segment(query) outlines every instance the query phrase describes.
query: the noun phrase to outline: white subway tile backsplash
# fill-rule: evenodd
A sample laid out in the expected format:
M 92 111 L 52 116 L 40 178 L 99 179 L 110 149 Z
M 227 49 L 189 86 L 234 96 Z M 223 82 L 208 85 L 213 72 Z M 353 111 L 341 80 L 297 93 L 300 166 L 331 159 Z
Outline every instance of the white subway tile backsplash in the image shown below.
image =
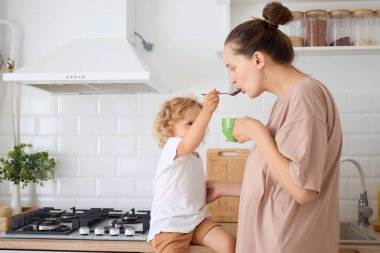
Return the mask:
M 57 113 L 57 97 L 48 95 L 49 96 L 22 96 L 17 100 L 16 104 L 20 103 L 20 114 L 23 115 L 56 115 Z M 15 114 L 17 112 L 16 108 L 15 110 Z
M 34 117 L 23 116 L 18 120 L 20 121 L 18 124 L 16 120 L 16 126 L 19 125 L 20 133 L 20 135 L 35 135 L 37 131 L 36 130 L 36 121 Z
M 371 120 L 370 114 L 360 113 L 362 114 L 354 113 L 350 114 L 340 114 L 341 123 L 342 125 L 342 129 L 344 134 L 370 134 Z
M 136 181 L 136 197 L 149 198 L 153 198 L 153 178 L 137 178 Z
M 98 97 L 98 113 L 101 114 L 111 114 L 115 115 L 132 114 L 136 114 L 137 110 L 137 95 L 133 94 L 127 94 L 123 95 L 103 95 Z
M 79 135 L 116 135 L 116 117 L 112 116 L 80 116 L 78 120 L 78 123 Z
M 347 200 L 359 200 L 360 195 L 363 191 L 361 187 L 360 181 L 360 177 L 356 178 L 351 178 L 347 179 L 348 185 L 349 183 L 348 196 Z
M 153 178 L 156 168 L 158 161 L 158 157 L 154 156 L 150 157 L 126 157 L 118 158 L 117 169 L 117 176 L 140 177 L 149 177 Z
M 122 116 L 118 117 L 117 122 L 117 134 L 120 135 L 130 135 L 137 134 L 139 130 L 137 130 L 141 127 L 145 127 L 139 122 L 138 117 L 139 116 L 133 115 L 130 116 Z
M 33 144 L 33 149 L 37 151 L 41 151 L 41 150 L 49 152 L 49 155 L 54 155 L 56 151 L 56 142 L 55 137 L 51 136 L 52 137 L 42 136 L 21 136 L 20 138 L 20 142 L 23 143 Z
M 140 155 L 159 155 L 160 151 L 157 140 L 152 136 L 138 136 L 137 139 L 137 154 Z
M 264 93 L 261 95 L 262 107 L 262 113 L 270 114 L 272 109 L 273 105 L 277 99 L 278 98 L 274 95 L 270 93 Z
M 344 113 L 348 111 L 348 94 L 343 92 L 333 92 L 332 94 L 334 98 L 336 105 L 340 113 Z
M 219 113 L 224 116 L 228 116 L 232 114 L 236 114 L 241 116 L 242 117 L 248 114 L 261 113 L 262 111 L 261 107 L 262 101 L 262 99 L 258 97 L 259 98 L 251 99 L 245 95 L 241 95 L 239 96 L 224 96 L 220 100 L 219 107 Z
M 62 177 L 57 179 L 57 192 L 58 196 L 63 197 L 95 197 L 96 195 L 96 179 L 94 178 L 90 178 L 80 177 L 76 178 L 70 177 Z
M 57 116 L 53 117 L 39 117 L 38 120 L 38 134 L 41 135 L 77 135 L 78 131 L 77 122 L 77 117 L 75 116 Z
M 378 198 L 378 189 L 380 189 L 380 178 L 367 178 L 366 181 L 366 185 L 367 195 L 369 200 L 377 200 Z
M 339 206 L 340 208 L 340 219 L 343 220 L 356 220 L 357 218 L 357 201 L 351 200 L 340 200 Z
M 205 137 L 207 138 L 207 136 L 216 136 L 221 135 L 223 134 L 222 129 L 222 116 L 214 113 L 214 114 L 211 119 L 208 126 Z
M 380 178 L 380 157 L 373 157 L 372 160 L 372 176 L 378 178 Z M 380 189 L 380 184 L 379 187 Z
M 107 157 L 83 157 L 79 158 L 79 171 L 78 176 L 96 177 L 109 176 L 107 177 L 116 176 L 116 160 L 115 158 Z
M 380 154 L 380 135 L 353 135 L 349 137 L 349 153 L 352 155 L 364 155 L 379 156 Z
M 349 149 L 350 145 L 349 140 L 349 135 L 343 135 L 343 141 L 342 154 L 340 155 L 345 156 L 347 156 L 349 153 Z
M 347 179 L 342 179 L 342 177 L 339 181 L 339 199 L 347 199 L 348 197 L 348 184 Z
M 148 114 L 152 114 L 156 115 L 159 111 L 161 107 L 161 106 L 165 101 L 170 99 L 174 97 L 174 95 L 170 95 L 170 96 L 154 94 L 155 95 L 142 94 L 138 94 L 137 97 L 137 115 Z
M 131 116 L 122 116 L 118 118 L 118 135 L 147 135 L 147 134 L 151 135 L 153 132 L 153 123 L 155 119 L 153 114 L 149 114 L 151 115 Z
M 9 116 L 0 116 L 0 136 L 14 135 L 13 134 L 13 127 L 12 118 L 9 114 Z
M 348 111 L 351 112 L 359 112 L 363 113 L 374 112 L 380 112 L 380 99 L 379 101 L 380 92 L 358 92 L 356 93 L 351 93 L 349 94 L 348 103 Z
M 59 96 L 58 103 L 58 113 L 62 115 L 67 115 L 65 114 L 72 115 L 93 115 L 97 114 L 97 96 L 95 95 L 66 95 L 62 96 Z
M 0 115 L 3 116 L 7 116 L 12 115 L 12 109 L 10 96 L 7 91 L 3 94 L 0 94 Z M 5 89 L 3 85 L 1 85 L 0 87 L 0 91 L 1 90 Z
M 349 162 L 342 162 L 340 166 L 340 177 L 343 178 L 350 178 L 354 177 L 355 178 L 359 177 L 359 173 L 356 167 L 353 163 Z M 349 157 L 358 161 L 361 166 L 366 177 L 370 177 L 371 175 L 371 165 L 370 158 L 366 157 Z
M 57 154 L 60 155 L 79 155 L 77 156 L 84 155 L 96 155 L 97 153 L 97 137 L 93 136 L 62 136 L 57 138 Z
M 36 185 L 36 193 L 38 197 L 44 196 L 55 197 L 56 197 L 56 191 L 57 187 L 56 186 L 56 182 L 55 182 L 51 180 L 43 183 L 43 186 L 40 185 Z
M 135 196 L 136 190 L 136 183 L 134 178 L 120 177 L 103 177 L 97 179 L 97 196 L 104 197 L 131 197 Z
M 114 198 L 77 198 L 75 202 L 75 207 L 82 209 L 99 208 L 115 208 L 116 206 L 116 199 Z
M 372 114 L 372 120 L 371 129 L 371 133 L 376 134 L 380 134 L 380 114 Z
M 55 167 L 55 173 L 56 177 L 74 177 L 78 175 L 78 159 L 74 157 L 55 157 L 56 166 Z
M 79 208 L 106 207 L 127 210 L 132 208 L 143 209 L 150 209 L 153 194 L 152 183 L 160 152 L 156 139 L 152 135 L 154 119 L 163 102 L 179 94 L 162 95 L 154 94 L 47 96 L 40 93 L 23 93 L 15 103 L 20 105 L 20 141 L 31 143 L 37 148 L 47 149 L 56 161 L 56 179 L 45 183 L 44 187 L 31 185 L 22 191 L 23 205 L 52 206 L 65 209 L 75 206 Z M 365 91 L 361 92 L 337 91 L 332 92 L 339 110 L 344 134 L 342 156 L 353 157 L 361 163 L 366 177 L 368 195 L 371 204 L 377 206 L 377 190 L 380 186 L 380 107 L 379 92 Z M 222 132 L 221 121 L 222 116 L 240 117 L 247 116 L 255 118 L 266 124 L 273 104 L 277 98 L 267 92 L 261 96 L 252 100 L 243 94 L 235 97 L 221 96 L 219 105 L 210 122 L 204 141 L 198 149 L 205 166 L 207 148 L 252 148 L 254 142 L 248 142 L 243 144 L 226 142 Z M 341 165 L 339 190 L 341 219 L 357 219 L 357 202 L 361 190 L 358 172 L 349 162 Z M 0 157 L 4 156 L 12 148 L 13 142 L 10 112 L 10 99 L 1 97 L 0 104 Z M 10 182 L 2 182 L 0 186 L 0 204 L 9 204 L 12 188 Z M 199 96 L 199 102 L 204 98 Z
M 98 151 L 99 155 L 109 155 L 113 156 L 118 155 L 135 155 L 136 153 L 136 137 L 132 136 L 106 136 L 102 137 L 99 137 L 99 147 Z

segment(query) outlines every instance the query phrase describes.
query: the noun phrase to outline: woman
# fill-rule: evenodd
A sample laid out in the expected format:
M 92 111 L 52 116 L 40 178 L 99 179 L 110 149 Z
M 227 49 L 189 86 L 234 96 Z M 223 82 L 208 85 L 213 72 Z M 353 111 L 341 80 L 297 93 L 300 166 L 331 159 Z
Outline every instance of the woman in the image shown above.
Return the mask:
M 239 218 L 236 253 L 281 253 L 312 252 L 337 253 L 339 245 L 339 201 L 338 196 L 339 174 L 339 162 L 342 145 L 342 134 L 338 112 L 332 96 L 326 87 L 318 81 L 298 70 L 291 64 L 294 58 L 293 48 L 287 36 L 278 29 L 278 25 L 287 24 L 292 18 L 291 11 L 277 2 L 267 3 L 263 11 L 263 19 L 255 19 L 244 22 L 232 30 L 225 42 L 224 53 L 224 60 L 230 72 L 232 84 L 253 99 L 266 91 L 275 94 L 277 98 L 266 126 L 256 119 L 248 117 L 241 118 L 236 121 L 233 133 L 240 144 L 250 140 L 256 143 L 247 160 L 243 183 L 232 183 L 208 181 L 207 203 L 223 196 L 240 196 Z

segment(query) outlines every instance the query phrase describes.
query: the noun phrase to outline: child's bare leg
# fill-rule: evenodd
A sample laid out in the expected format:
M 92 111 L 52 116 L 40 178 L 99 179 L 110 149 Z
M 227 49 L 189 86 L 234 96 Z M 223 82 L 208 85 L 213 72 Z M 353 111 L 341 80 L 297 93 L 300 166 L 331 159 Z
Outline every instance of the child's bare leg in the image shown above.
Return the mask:
M 235 251 L 236 240 L 234 236 L 225 230 L 222 226 L 216 226 L 210 230 L 204 237 L 203 240 L 203 244 L 218 253 L 234 253 Z

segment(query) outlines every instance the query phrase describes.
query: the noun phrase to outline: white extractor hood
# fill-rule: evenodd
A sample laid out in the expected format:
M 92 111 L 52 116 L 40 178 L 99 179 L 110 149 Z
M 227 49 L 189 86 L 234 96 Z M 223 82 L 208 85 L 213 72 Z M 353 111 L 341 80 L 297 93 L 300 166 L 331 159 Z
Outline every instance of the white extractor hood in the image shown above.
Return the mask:
M 42 89 L 55 94 L 93 94 L 138 93 L 166 93 L 170 90 L 164 86 L 156 75 L 150 69 L 141 57 L 133 45 L 125 38 L 98 38 L 94 39 L 76 39 L 51 52 L 41 59 L 31 64 L 21 68 L 12 73 L 3 73 L 3 81 L 16 81 Z

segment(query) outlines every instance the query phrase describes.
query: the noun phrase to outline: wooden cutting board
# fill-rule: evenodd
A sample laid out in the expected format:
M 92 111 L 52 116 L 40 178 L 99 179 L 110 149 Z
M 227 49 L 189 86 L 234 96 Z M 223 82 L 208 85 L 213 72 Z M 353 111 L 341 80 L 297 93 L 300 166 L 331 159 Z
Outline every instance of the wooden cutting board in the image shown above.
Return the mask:
M 214 180 L 232 182 L 242 182 L 247 157 L 249 153 L 249 149 L 211 149 L 207 150 L 206 174 L 207 180 Z M 238 222 L 239 197 L 222 197 L 217 200 L 207 205 L 207 209 L 210 214 L 213 221 L 220 222 Z

